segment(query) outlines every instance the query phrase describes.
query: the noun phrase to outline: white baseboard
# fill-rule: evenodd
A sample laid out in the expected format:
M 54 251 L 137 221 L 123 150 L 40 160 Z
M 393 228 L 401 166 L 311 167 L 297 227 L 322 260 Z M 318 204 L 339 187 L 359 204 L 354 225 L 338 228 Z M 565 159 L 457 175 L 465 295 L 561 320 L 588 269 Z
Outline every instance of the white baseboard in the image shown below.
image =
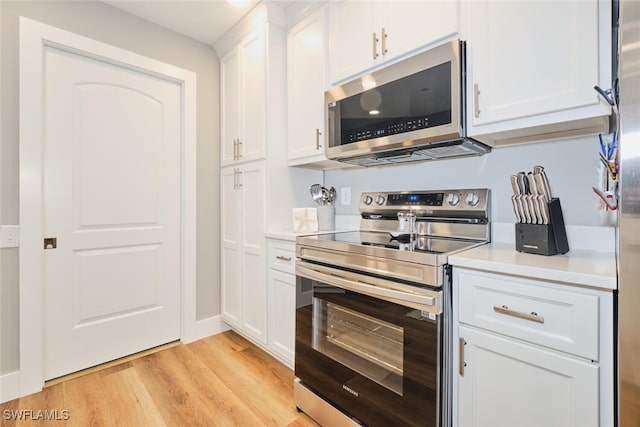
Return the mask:
M 20 390 L 20 371 L 15 371 L 7 374 L 0 375 L 0 403 L 2 403 L 21 397 Z
M 223 321 L 221 315 L 217 315 L 212 317 L 196 321 L 195 327 L 191 334 L 182 338 L 181 341 L 186 344 L 200 339 L 226 331 L 230 329 L 229 325 Z

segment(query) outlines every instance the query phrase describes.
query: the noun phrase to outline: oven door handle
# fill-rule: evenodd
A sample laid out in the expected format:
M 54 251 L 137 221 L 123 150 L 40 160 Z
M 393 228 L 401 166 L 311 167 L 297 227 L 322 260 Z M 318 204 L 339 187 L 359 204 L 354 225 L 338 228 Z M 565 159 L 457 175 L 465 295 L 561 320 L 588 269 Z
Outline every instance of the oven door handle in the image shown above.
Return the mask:
M 378 283 L 374 284 L 359 280 L 355 274 L 353 278 L 346 277 L 349 273 L 314 265 L 308 266 L 302 261 L 296 262 L 296 275 L 332 285 L 343 289 L 352 291 L 399 304 L 405 306 L 419 309 L 436 314 L 440 314 L 439 303 L 440 296 L 438 291 L 427 291 L 434 295 L 426 295 L 409 292 L 405 292 L 382 286 L 384 279 L 375 279 Z M 327 270 L 327 272 L 320 271 L 320 269 Z

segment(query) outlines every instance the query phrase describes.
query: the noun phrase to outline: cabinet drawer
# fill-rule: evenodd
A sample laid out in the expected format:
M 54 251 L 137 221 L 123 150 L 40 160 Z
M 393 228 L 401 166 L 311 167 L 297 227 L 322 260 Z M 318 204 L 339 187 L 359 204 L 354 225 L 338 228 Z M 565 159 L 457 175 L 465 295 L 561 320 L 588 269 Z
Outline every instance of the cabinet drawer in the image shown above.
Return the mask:
M 274 241 L 270 241 L 269 246 L 269 268 L 287 273 L 295 274 L 295 242 Z
M 592 360 L 598 361 L 599 299 L 597 295 L 576 292 L 555 287 L 544 286 L 543 282 L 474 271 L 458 270 L 456 274 L 459 293 L 459 322 L 474 326 Z

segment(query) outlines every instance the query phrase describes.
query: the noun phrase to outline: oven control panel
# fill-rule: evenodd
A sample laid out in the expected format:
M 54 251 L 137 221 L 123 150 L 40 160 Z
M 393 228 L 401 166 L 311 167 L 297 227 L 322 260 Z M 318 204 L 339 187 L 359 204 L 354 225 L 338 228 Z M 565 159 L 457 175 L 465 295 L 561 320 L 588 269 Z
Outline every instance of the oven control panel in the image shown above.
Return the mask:
M 360 199 L 360 213 L 387 214 L 402 211 L 413 211 L 419 214 L 444 216 L 448 214 L 456 216 L 463 213 L 468 213 L 474 216 L 482 213 L 487 218 L 489 205 L 490 189 L 474 189 L 439 190 L 419 191 L 381 192 L 363 192 Z

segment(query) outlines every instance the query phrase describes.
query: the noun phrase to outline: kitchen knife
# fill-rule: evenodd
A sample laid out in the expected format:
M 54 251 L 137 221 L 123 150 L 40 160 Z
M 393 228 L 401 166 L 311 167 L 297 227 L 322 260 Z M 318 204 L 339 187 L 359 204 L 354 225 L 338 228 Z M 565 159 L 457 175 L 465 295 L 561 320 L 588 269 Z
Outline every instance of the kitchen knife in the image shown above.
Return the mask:
M 527 175 L 527 179 L 529 183 L 529 187 L 531 194 L 527 195 L 528 200 L 533 216 L 532 220 L 534 224 L 542 224 L 542 216 L 540 211 L 540 207 L 538 203 L 537 196 L 539 193 L 535 181 L 533 173 L 529 172 Z
M 549 210 L 548 203 L 550 200 L 550 195 L 547 193 L 546 188 L 544 181 L 543 175 L 544 171 L 538 173 L 534 173 L 534 180 L 539 193 L 538 204 L 540 208 L 543 221 L 542 224 L 549 224 Z

